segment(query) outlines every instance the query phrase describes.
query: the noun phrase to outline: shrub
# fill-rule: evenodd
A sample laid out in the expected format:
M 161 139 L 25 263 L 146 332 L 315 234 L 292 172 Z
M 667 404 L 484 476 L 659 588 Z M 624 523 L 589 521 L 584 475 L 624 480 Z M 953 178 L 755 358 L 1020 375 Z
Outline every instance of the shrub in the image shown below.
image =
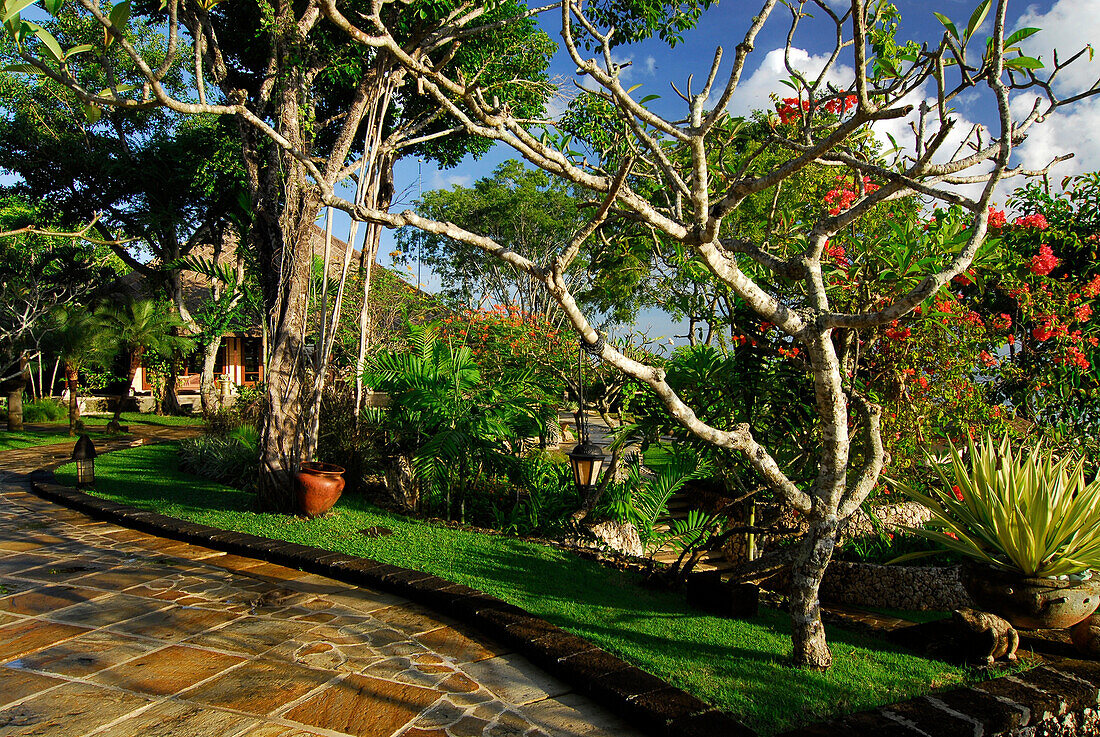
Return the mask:
M 180 469 L 245 491 L 254 491 L 258 479 L 259 461 L 259 431 L 252 425 L 242 425 L 225 434 L 212 434 L 180 441 L 179 464 Z
M 345 469 L 346 493 L 361 491 L 364 487 L 364 480 L 367 476 L 382 472 L 384 459 L 387 454 L 385 433 L 373 416 L 378 413 L 365 412 L 357 424 L 354 414 L 354 390 L 346 388 L 333 387 L 326 390 L 322 398 L 318 442 L 316 456 L 319 461 L 339 465 Z
M 44 398 L 23 403 L 23 421 L 32 423 L 43 422 L 57 422 L 68 418 L 68 408 L 53 399 Z
M 262 422 L 264 407 L 264 387 L 261 382 L 250 387 L 239 387 L 237 398 L 232 406 L 222 408 L 207 415 L 207 425 L 211 433 L 218 434 L 229 434 L 239 427 L 247 425 L 259 428 Z

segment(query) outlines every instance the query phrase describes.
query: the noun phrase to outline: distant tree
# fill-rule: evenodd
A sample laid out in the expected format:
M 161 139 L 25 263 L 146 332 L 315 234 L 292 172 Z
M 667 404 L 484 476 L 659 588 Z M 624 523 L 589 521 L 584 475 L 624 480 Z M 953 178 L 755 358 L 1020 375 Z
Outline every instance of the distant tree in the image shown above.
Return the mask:
M 51 311 L 43 340 L 43 348 L 62 360 L 69 397 L 69 434 L 74 435 L 80 417 L 79 400 L 79 374 L 83 369 L 107 367 L 116 353 L 117 345 L 99 314 L 79 305 L 65 305 Z
M 418 212 L 436 220 L 452 222 L 470 231 L 489 234 L 503 246 L 537 262 L 565 247 L 575 231 L 583 224 L 585 216 L 573 187 L 539 170 L 526 167 L 514 159 L 498 165 L 491 176 L 479 180 L 471 187 L 459 186 L 426 192 L 417 206 Z M 406 227 L 396 233 L 400 251 L 394 254 L 396 262 L 407 264 L 419 258 L 423 265 L 437 273 L 442 281 L 442 294 L 457 305 L 476 310 L 499 306 L 514 307 L 529 315 L 538 315 L 552 322 L 560 322 L 560 314 L 554 301 L 524 273 L 503 262 L 486 262 L 479 249 L 456 240 Z M 574 291 L 584 290 L 585 265 L 579 262 L 568 273 L 567 278 Z

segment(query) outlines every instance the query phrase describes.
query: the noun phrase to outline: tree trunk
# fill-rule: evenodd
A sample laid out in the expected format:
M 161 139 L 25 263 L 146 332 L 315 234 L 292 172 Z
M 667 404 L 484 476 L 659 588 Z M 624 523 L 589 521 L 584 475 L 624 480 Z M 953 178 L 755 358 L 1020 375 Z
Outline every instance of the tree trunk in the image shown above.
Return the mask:
M 266 267 L 270 276 L 265 282 L 265 304 L 274 306 L 268 313 L 273 326 L 270 336 L 270 355 L 266 372 L 265 414 L 262 435 L 258 496 L 261 509 L 289 512 L 295 507 L 294 476 L 302 459 L 302 444 L 308 416 L 304 406 L 304 371 L 303 356 L 310 272 L 312 227 L 321 204 L 315 193 L 310 190 L 303 172 L 298 172 L 297 186 L 286 184 L 286 204 L 281 218 L 273 218 L 258 229 L 260 237 L 267 239 L 266 252 L 272 260 Z
M 821 440 L 813 506 L 807 518 L 808 530 L 800 545 L 799 553 L 792 567 L 790 615 L 792 628 L 793 660 L 796 666 L 817 670 L 827 669 L 832 661 L 820 616 L 819 587 L 833 552 L 839 522 L 838 509 L 847 485 L 847 468 L 850 451 L 849 419 L 847 399 L 843 389 L 840 365 L 830 333 L 826 331 L 812 336 L 805 344 L 811 361 L 814 384 L 815 400 L 821 431 Z
M 821 618 L 819 587 L 834 550 L 838 519 L 833 515 L 811 519 L 808 532 L 801 542 L 798 555 L 791 572 L 790 609 L 793 649 L 792 659 L 796 666 L 817 670 L 826 670 L 833 663 Z
M 70 436 L 75 435 L 76 429 L 76 425 L 80 417 L 80 412 L 78 400 L 78 370 L 69 364 L 65 365 L 65 375 L 67 386 L 69 393 L 69 432 Z
M 218 353 L 221 347 L 222 336 L 214 336 L 203 349 L 203 364 L 200 379 L 200 393 L 202 412 L 204 416 L 210 415 L 219 408 L 217 387 L 214 375 Z
M 125 400 L 129 397 L 137 370 L 141 365 L 141 359 L 144 351 L 143 347 L 139 346 L 133 350 L 131 354 L 128 372 L 123 390 L 119 395 L 113 419 L 114 424 L 119 422 Z
M 179 416 L 186 414 L 179 400 L 179 394 L 177 389 L 180 359 L 175 355 L 168 362 L 169 369 L 165 381 L 165 386 L 161 406 L 159 411 L 166 415 Z
M 19 432 L 24 430 L 23 415 L 23 393 L 31 377 L 28 360 L 25 352 L 20 355 L 19 362 L 20 373 L 7 383 L 7 428 L 9 432 Z

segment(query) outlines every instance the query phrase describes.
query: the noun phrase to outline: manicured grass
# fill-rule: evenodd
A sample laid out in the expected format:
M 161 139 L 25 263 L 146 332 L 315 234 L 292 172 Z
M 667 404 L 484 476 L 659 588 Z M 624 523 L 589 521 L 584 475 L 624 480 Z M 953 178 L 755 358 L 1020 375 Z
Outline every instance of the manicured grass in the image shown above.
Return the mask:
M 160 426 L 199 426 L 205 423 L 201 415 L 185 416 L 162 416 L 153 414 L 134 412 L 122 412 L 119 422 L 124 425 L 129 424 L 140 424 Z M 81 419 L 88 425 L 106 425 L 114 415 L 106 414 L 96 415 L 83 415 Z
M 828 629 L 835 663 L 826 674 L 796 670 L 787 665 L 790 648 L 788 620 L 784 614 L 766 609 L 753 621 L 735 621 L 703 615 L 687 607 L 681 595 L 644 589 L 637 574 L 614 570 L 549 546 L 510 537 L 448 528 L 389 513 L 355 499 L 343 499 L 331 515 L 314 520 L 253 512 L 251 495 L 178 471 L 175 444 L 160 444 L 106 454 L 97 460 L 95 495 L 208 525 L 370 557 L 384 562 L 425 571 L 485 591 L 524 608 L 593 641 L 722 709 L 729 710 L 765 735 L 838 714 L 865 709 L 967 682 L 967 671 L 909 654 L 878 640 L 832 628 Z M 366 538 L 359 531 L 372 526 L 388 527 L 394 535 Z M 57 472 L 62 484 L 74 481 L 71 465 Z
M 67 424 L 45 429 L 34 428 L 18 432 L 9 432 L 5 430 L 0 430 L 0 451 L 11 450 L 46 445 L 66 443 L 75 444 L 77 437 L 68 435 Z M 105 432 L 89 431 L 88 433 L 94 444 L 101 440 L 110 437 Z M 114 437 L 130 437 L 125 434 L 113 436 Z

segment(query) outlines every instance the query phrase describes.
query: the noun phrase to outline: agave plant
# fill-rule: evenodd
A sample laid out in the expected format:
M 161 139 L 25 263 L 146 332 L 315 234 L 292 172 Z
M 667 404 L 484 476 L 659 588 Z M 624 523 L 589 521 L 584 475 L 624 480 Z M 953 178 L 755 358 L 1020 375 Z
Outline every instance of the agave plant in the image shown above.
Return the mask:
M 1049 577 L 1077 574 L 1090 569 L 1100 569 L 1100 475 L 1091 482 L 1085 480 L 1084 459 L 1067 456 L 1059 460 L 1038 441 L 1031 449 L 1014 450 L 1007 435 L 998 443 L 987 435 L 978 443 L 969 440 L 969 467 L 952 444 L 947 463 L 931 463 L 942 484 L 926 494 L 898 481 L 892 483 L 933 512 L 928 528 L 910 531 L 963 555 L 1001 569 L 1017 572 L 1027 577 Z M 915 553 L 896 560 L 910 559 L 927 553 Z

